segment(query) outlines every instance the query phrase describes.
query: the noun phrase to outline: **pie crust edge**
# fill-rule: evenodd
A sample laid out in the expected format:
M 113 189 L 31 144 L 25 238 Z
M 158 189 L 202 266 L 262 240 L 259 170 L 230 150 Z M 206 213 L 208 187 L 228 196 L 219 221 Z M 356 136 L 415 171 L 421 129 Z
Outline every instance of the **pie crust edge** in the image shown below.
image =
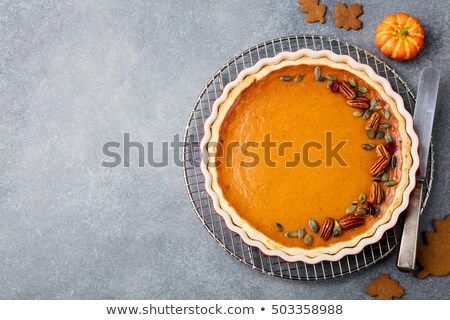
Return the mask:
M 337 55 L 328 50 L 316 51 L 305 49 L 294 52 L 283 52 L 274 57 L 260 60 L 255 66 L 245 69 L 239 74 L 238 78 L 226 86 L 222 94 L 213 105 L 211 116 L 205 122 L 205 135 L 201 143 L 202 158 L 201 169 L 205 177 L 205 189 L 212 198 L 215 210 L 224 218 L 229 229 L 240 234 L 244 242 L 252 246 L 256 246 L 267 255 L 276 255 L 288 261 L 303 261 L 309 263 L 314 263 L 325 260 L 335 261 L 348 254 L 356 254 L 369 244 L 377 242 L 386 230 L 394 226 L 400 214 L 408 206 L 409 195 L 415 184 L 415 175 L 418 165 L 418 157 L 417 152 L 418 140 L 412 126 L 412 117 L 404 107 L 402 98 L 393 91 L 388 81 L 376 74 L 369 66 L 358 63 L 349 56 Z M 398 121 L 398 133 L 402 139 L 401 154 L 402 161 L 401 178 L 396 187 L 393 201 L 374 225 L 363 233 L 347 241 L 339 242 L 327 247 L 321 247 L 304 249 L 297 247 L 286 247 L 268 238 L 261 232 L 253 228 L 242 218 L 225 198 L 217 180 L 217 172 L 213 165 L 215 148 L 210 142 L 219 142 L 219 131 L 222 123 L 229 109 L 233 104 L 235 100 L 253 81 L 258 80 L 275 70 L 285 67 L 299 64 L 316 65 L 324 65 L 337 69 L 342 69 L 354 74 L 365 81 L 369 86 L 376 91 L 389 106 L 392 113 Z

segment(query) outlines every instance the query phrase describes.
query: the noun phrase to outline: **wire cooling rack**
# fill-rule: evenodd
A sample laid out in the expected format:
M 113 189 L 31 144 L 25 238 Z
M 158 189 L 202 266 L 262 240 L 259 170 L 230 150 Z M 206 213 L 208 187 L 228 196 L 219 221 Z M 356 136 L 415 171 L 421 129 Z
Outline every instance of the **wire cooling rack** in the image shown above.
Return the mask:
M 400 239 L 402 230 L 402 220 L 393 228 L 387 231 L 379 242 L 366 246 L 358 255 L 349 255 L 336 262 L 323 262 L 316 264 L 308 264 L 301 262 L 287 262 L 277 257 L 266 256 L 257 248 L 249 246 L 243 242 L 239 235 L 227 229 L 226 224 L 222 217 L 215 212 L 211 200 L 204 187 L 204 178 L 200 170 L 200 142 L 204 134 L 203 128 L 204 122 L 209 116 L 213 102 L 220 96 L 225 85 L 234 80 L 242 69 L 252 66 L 262 58 L 272 57 L 283 51 L 294 51 L 304 48 L 319 50 L 330 50 L 338 54 L 349 55 L 359 62 L 366 64 L 372 67 L 376 73 L 388 80 L 395 91 L 403 98 L 406 107 L 412 114 L 415 103 L 415 98 L 408 84 L 391 68 L 372 54 L 348 42 L 333 38 L 323 36 L 307 35 L 298 35 L 274 39 L 257 45 L 242 52 L 229 61 L 210 79 L 201 92 L 195 103 L 188 120 L 184 138 L 184 177 L 189 196 L 196 213 L 206 229 L 224 250 L 243 263 L 266 274 L 297 280 L 313 280 L 333 278 L 353 273 L 378 262 L 390 253 L 397 245 Z M 432 186 L 434 162 L 433 155 L 433 147 L 431 144 L 427 168 L 427 176 L 421 211 L 425 207 Z

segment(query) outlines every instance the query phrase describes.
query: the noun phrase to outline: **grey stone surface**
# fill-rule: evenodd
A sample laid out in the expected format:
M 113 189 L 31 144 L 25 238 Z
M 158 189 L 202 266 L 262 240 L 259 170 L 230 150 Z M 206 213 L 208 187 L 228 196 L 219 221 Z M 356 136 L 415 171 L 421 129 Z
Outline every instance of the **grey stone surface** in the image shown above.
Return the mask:
M 394 68 L 416 91 L 419 73 L 424 66 L 434 65 L 441 69 L 442 75 L 434 133 L 436 171 L 432 194 L 420 226 L 421 230 L 432 229 L 432 220 L 449 214 L 450 142 L 449 76 L 450 66 L 450 1 L 364 1 L 363 29 L 356 32 L 334 28 L 332 1 L 321 1 L 329 5 L 325 24 L 306 24 L 295 0 L 151 1 L 36 1 L 0 1 L 0 299 L 368 299 L 363 288 L 381 273 L 389 273 L 405 287 L 407 299 L 450 299 L 449 277 L 430 277 L 420 281 L 395 269 L 396 252 L 376 265 L 357 273 L 334 280 L 304 283 L 284 280 L 262 274 L 234 260 L 214 242 L 198 220 L 187 197 L 181 168 L 172 162 L 165 168 L 138 167 L 135 153 L 129 167 L 106 168 L 101 166 L 103 160 L 102 145 L 109 141 L 122 142 L 124 132 L 129 132 L 133 141 L 154 141 L 158 160 L 163 141 L 172 141 L 174 135 L 182 133 L 196 96 L 213 73 L 234 54 L 262 41 L 290 34 L 324 34 L 350 41 L 376 54 Z M 382 56 L 374 44 L 374 30 L 387 14 L 405 11 L 420 18 L 426 32 L 426 47 L 413 62 L 398 63 Z

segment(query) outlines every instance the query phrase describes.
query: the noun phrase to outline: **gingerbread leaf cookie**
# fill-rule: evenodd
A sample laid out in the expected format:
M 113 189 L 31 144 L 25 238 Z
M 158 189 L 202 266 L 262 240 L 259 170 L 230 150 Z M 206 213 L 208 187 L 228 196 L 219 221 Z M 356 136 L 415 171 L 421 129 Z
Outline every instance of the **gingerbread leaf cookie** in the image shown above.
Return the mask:
M 356 30 L 361 29 L 362 25 L 361 21 L 357 17 L 363 13 L 362 6 L 363 5 L 354 3 L 348 7 L 343 3 L 338 2 L 335 5 L 333 17 L 335 18 L 335 26 L 338 28 L 344 28 L 346 31 L 351 29 Z
M 428 244 L 419 243 L 417 255 L 418 255 L 418 262 L 423 268 L 417 275 L 417 277 L 422 279 L 429 275 L 442 276 L 446 275 L 450 273 L 450 215 L 444 220 L 436 220 L 434 224 L 436 232 L 429 231 L 424 234 Z
M 378 300 L 391 300 L 394 298 L 401 298 L 404 294 L 404 288 L 400 287 L 398 281 L 390 278 L 388 274 L 382 274 L 381 276 L 373 280 L 371 284 L 366 288 L 366 292 L 368 295 L 373 297 L 376 296 Z
M 300 10 L 301 10 L 301 12 L 307 13 L 305 20 L 307 23 L 320 22 L 322 25 L 325 21 L 324 16 L 326 12 L 327 8 L 327 6 L 323 4 L 318 4 L 320 0 L 298 0 L 298 3 L 302 6 Z

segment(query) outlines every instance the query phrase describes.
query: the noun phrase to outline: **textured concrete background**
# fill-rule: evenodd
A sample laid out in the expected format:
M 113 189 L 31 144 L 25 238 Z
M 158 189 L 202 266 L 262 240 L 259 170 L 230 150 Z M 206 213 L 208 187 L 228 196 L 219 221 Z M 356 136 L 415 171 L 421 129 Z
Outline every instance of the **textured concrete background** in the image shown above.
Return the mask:
M 103 168 L 102 145 L 109 141 L 122 141 L 123 132 L 129 132 L 133 141 L 154 141 L 158 151 L 163 141 L 172 141 L 174 134 L 182 134 L 194 101 L 207 80 L 234 54 L 262 41 L 290 34 L 323 34 L 350 41 L 376 54 L 399 72 L 416 92 L 419 73 L 423 67 L 433 65 L 441 68 L 442 76 L 434 133 L 436 172 L 432 194 L 421 224 L 421 230 L 432 229 L 431 220 L 449 215 L 450 141 L 449 77 L 450 63 L 450 1 L 364 1 L 363 29 L 358 32 L 339 30 L 334 27 L 332 1 L 321 1 L 329 5 L 325 24 L 306 24 L 295 0 L 148 1 L 0 1 L 0 299 L 23 299 L 222 299 L 367 299 L 363 288 L 381 273 L 388 273 L 400 280 L 408 299 L 450 299 L 450 277 L 430 277 L 422 281 L 395 269 L 396 252 L 376 265 L 357 273 L 335 280 L 304 283 L 285 280 L 261 274 L 233 259 L 214 242 L 195 215 L 187 196 L 180 168 L 173 163 L 164 168 L 138 167 L 136 156 L 131 157 L 131 167 Z M 405 11 L 420 18 L 426 31 L 426 46 L 414 62 L 396 63 L 382 56 L 374 44 L 374 30 L 387 14 Z

